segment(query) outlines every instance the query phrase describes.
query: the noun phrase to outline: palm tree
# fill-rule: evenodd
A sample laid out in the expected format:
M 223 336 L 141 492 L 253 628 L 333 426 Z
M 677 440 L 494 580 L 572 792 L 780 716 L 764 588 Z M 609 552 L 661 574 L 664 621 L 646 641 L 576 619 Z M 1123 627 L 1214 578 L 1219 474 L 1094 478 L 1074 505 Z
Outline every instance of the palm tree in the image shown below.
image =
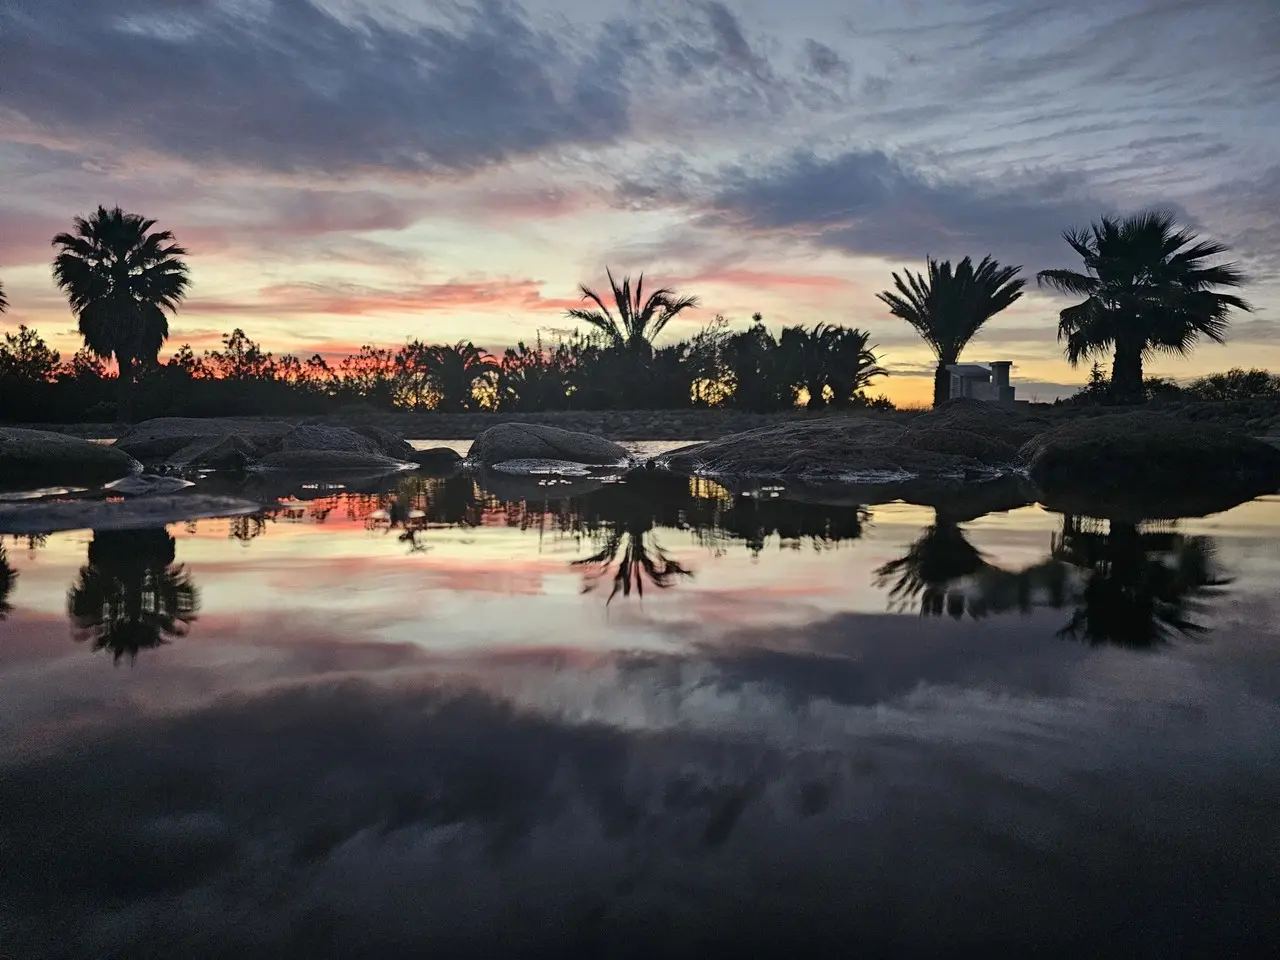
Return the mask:
M 631 352 L 648 360 L 652 355 L 652 342 L 672 319 L 685 310 L 698 307 L 698 298 L 694 296 L 679 297 L 670 288 L 661 288 L 643 297 L 643 274 L 638 278 L 634 292 L 631 288 L 629 276 L 624 277 L 621 286 L 615 281 L 610 270 L 606 268 L 617 316 L 612 312 L 600 295 L 585 285 L 580 286 L 583 301 L 596 304 L 593 308 L 574 308 L 566 311 L 566 316 L 583 321 L 601 332 L 609 339 L 611 346 Z
M 0 314 L 7 312 L 8 306 L 8 302 L 4 292 L 3 284 L 0 282 Z
M 927 259 L 927 276 L 904 270 L 905 280 L 896 273 L 892 274 L 898 293 L 883 291 L 876 296 L 888 305 L 892 314 L 910 323 L 935 353 L 938 361 L 935 373 L 934 406 L 949 398 L 951 380 L 946 366 L 957 363 L 964 348 L 987 320 L 1020 298 L 1025 280 L 1016 278 L 1021 266 L 1003 266 L 987 255 L 975 268 L 968 256 L 960 261 L 953 272 L 950 262 Z
M 811 331 L 802 326 L 784 328 L 779 339 L 779 346 L 783 353 L 793 384 L 804 387 L 808 395 L 806 409 L 813 410 L 821 408 L 825 403 L 823 389 L 826 384 L 828 343 L 830 328 L 824 324 L 816 324 Z
M 1085 272 L 1048 270 L 1037 273 L 1037 283 L 1085 300 L 1059 312 L 1059 339 L 1066 339 L 1066 356 L 1071 364 L 1114 351 L 1111 391 L 1114 399 L 1139 403 L 1143 397 L 1143 360 L 1154 353 L 1188 354 L 1200 335 L 1222 343 L 1232 308 L 1249 311 L 1249 304 L 1235 295 L 1215 292 L 1214 287 L 1240 287 L 1246 279 L 1234 263 L 1207 265 L 1206 260 L 1225 254 L 1229 248 L 1219 242 L 1198 239 L 1192 231 L 1177 227 L 1173 215 L 1152 210 L 1119 219 L 1104 217 L 1089 228 L 1064 231 L 1063 237 L 1084 262 Z
M 875 377 L 887 375 L 887 371 L 879 365 L 875 346 L 867 346 L 870 334 L 859 329 L 836 326 L 829 329 L 827 340 L 828 354 L 827 383 L 832 389 L 832 405 L 838 408 L 847 407 L 856 395 L 866 388 Z
M 935 520 L 908 549 L 904 556 L 887 562 L 875 571 L 875 585 L 879 588 L 890 586 L 889 599 L 891 607 L 906 611 L 919 602 L 921 615 L 940 615 L 945 611 L 955 618 L 965 613 L 965 594 L 955 589 L 959 581 L 978 574 L 990 567 L 985 556 L 969 542 L 959 524 L 954 518 L 935 510 Z
M 127 422 L 134 378 L 140 366 L 153 364 L 169 333 L 167 313 L 175 313 L 189 286 L 189 271 L 182 258 L 186 254 L 169 231 L 150 232 L 156 221 L 115 208 L 109 211 L 100 206 L 90 218 L 74 218 L 74 232 L 57 234 L 51 242 L 62 250 L 54 259 L 53 272 L 56 283 L 66 292 L 87 348 L 103 359 L 115 358 L 119 369 L 120 419 Z
M 117 531 L 96 531 L 88 548 L 87 561 L 68 594 L 68 613 L 77 631 L 77 639 L 93 639 L 93 650 L 110 650 L 116 663 L 127 654 L 132 662 L 140 650 L 155 648 L 169 642 L 170 637 L 185 636 L 199 606 L 199 593 L 182 565 L 175 563 L 175 540 L 164 528 Z
M 498 360 L 469 342 L 460 341 L 454 345 L 435 346 L 428 348 L 425 363 L 439 397 L 437 409 L 442 412 L 459 412 L 475 407 L 475 391 L 477 384 L 494 385 L 499 366 Z

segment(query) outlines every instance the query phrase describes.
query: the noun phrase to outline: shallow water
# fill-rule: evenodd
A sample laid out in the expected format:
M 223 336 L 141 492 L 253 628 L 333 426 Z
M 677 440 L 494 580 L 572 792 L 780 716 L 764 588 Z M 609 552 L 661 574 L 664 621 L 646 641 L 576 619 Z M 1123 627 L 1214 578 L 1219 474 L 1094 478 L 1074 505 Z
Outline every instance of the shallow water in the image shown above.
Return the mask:
M 135 531 L 2 538 L 0 655 L 0 956 L 374 956 L 483 954 L 704 955 L 715 948 L 764 953 L 954 952 L 981 943 L 1159 956 L 1270 943 L 1280 916 L 1280 497 L 1265 498 L 1211 517 L 1136 524 L 1060 516 L 1033 505 L 996 513 L 892 503 L 863 507 L 733 495 L 707 480 L 633 484 L 515 479 L 486 491 L 457 477 L 401 479 L 395 491 L 324 494 L 301 488 L 269 514 Z M 414 510 L 407 529 L 384 518 L 393 493 Z

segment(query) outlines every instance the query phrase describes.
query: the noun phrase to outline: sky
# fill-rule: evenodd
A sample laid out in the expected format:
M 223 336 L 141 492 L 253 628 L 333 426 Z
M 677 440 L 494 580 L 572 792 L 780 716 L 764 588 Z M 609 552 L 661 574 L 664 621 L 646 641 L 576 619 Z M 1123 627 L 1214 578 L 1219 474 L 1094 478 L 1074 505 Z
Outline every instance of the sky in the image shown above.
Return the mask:
M 1233 366 L 1280 367 L 1280 8 L 1273 0 L 788 0 L 538 0 L 443 3 L 379 0 L 8 0 L 0 6 L 0 277 L 11 305 L 2 329 L 28 323 L 68 355 L 78 346 L 74 319 L 50 276 L 51 237 L 102 203 L 153 217 L 188 249 L 194 284 L 171 327 L 171 346 L 214 347 L 235 326 L 274 351 L 352 353 L 363 343 L 470 340 L 493 351 L 564 329 L 580 283 L 604 285 L 606 266 L 700 296 L 701 306 L 670 325 L 664 339 L 690 335 L 719 313 L 740 328 L 759 310 L 770 325 L 837 323 L 869 330 L 891 375 L 872 388 L 903 404 L 928 398 L 932 360 L 926 346 L 876 298 L 897 271 L 937 258 L 992 255 L 1025 271 L 1078 266 L 1060 233 L 1106 215 L 1159 206 L 1227 245 L 1252 278 L 1245 292 L 1256 312 L 1236 318 L 1226 346 L 1205 344 L 1186 360 L 1158 359 L 1150 372 L 1182 379 Z M 1056 312 L 1066 304 L 1031 282 L 1025 297 L 985 326 L 963 359 L 1012 359 L 1019 398 L 1046 400 L 1071 393 L 1089 371 L 1067 366 L 1056 338 Z

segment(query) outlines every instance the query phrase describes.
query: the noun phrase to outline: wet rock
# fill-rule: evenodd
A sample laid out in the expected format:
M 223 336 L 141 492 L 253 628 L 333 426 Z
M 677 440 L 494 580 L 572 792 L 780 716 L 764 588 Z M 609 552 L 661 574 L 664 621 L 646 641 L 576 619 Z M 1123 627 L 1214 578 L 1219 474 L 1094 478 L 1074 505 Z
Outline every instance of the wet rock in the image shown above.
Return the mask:
M 937 453 L 961 455 L 988 465 L 1009 465 L 1018 459 L 1018 447 L 996 437 L 989 437 L 961 429 L 931 428 L 916 428 L 914 423 L 903 435 L 899 443 L 905 447 Z
M 403 459 L 418 465 L 420 471 L 428 473 L 449 473 L 458 469 L 462 460 L 462 456 L 452 449 L 447 447 L 434 447 L 423 450 L 411 450 Z
M 900 444 L 904 428 L 886 421 L 848 417 L 836 417 L 779 424 L 677 449 L 656 459 L 667 469 L 687 475 L 794 478 L 810 481 L 872 482 L 913 477 L 989 476 L 990 469 L 971 457 L 915 449 Z
M 568 461 L 554 460 L 510 460 L 499 462 L 488 468 L 492 471 L 514 475 L 578 477 L 591 475 L 592 471 L 587 465 Z
M 591 434 L 573 432 L 543 425 L 520 423 L 508 423 L 489 428 L 474 440 L 468 454 L 468 459 L 486 465 L 513 460 L 557 460 L 590 465 L 615 465 L 628 459 L 628 451 L 619 444 Z
M 110 445 L 96 443 L 62 434 L 32 430 L 0 427 L 0 489 L 19 490 L 39 487 L 96 485 L 137 472 L 142 468 L 134 458 Z
M 76 529 L 113 530 L 147 528 L 202 518 L 240 516 L 257 512 L 262 509 L 258 503 L 240 498 L 189 493 L 139 498 L 121 501 L 83 500 L 0 506 L 0 533 L 22 534 L 45 533 Z
M 1141 411 L 1068 422 L 1037 436 L 1018 451 L 1033 480 L 1051 499 L 1066 494 L 1085 503 L 1092 497 L 1124 496 L 1160 498 L 1194 489 L 1214 489 L 1234 495 L 1273 492 L 1280 487 L 1280 449 L 1223 425 L 1170 417 L 1157 413 Z
M 283 437 L 280 447 L 281 451 L 337 451 L 364 454 L 385 455 L 375 440 L 365 436 L 347 427 L 316 424 L 304 424 L 296 427 Z
M 213 436 L 197 439 L 166 459 L 166 464 L 190 470 L 210 470 L 232 472 L 242 471 L 249 463 L 270 451 L 252 439 L 233 434 L 217 437 Z M 270 447 L 273 443 L 265 445 Z
M 284 437 L 294 429 L 288 422 L 225 418 L 158 418 L 139 423 L 116 441 L 115 447 L 146 463 L 162 462 L 198 439 L 226 437 L 230 435 L 252 440 L 262 455 L 278 449 Z
M 417 452 L 408 441 L 393 433 L 375 425 L 361 425 L 352 425 L 351 429 L 358 434 L 372 441 L 380 454 L 402 461 L 413 461 L 413 455 Z
M 375 454 L 330 450 L 289 450 L 271 454 L 249 464 L 248 470 L 255 473 L 275 472 L 313 475 L 328 474 L 374 475 L 389 474 L 413 468 L 412 464 Z

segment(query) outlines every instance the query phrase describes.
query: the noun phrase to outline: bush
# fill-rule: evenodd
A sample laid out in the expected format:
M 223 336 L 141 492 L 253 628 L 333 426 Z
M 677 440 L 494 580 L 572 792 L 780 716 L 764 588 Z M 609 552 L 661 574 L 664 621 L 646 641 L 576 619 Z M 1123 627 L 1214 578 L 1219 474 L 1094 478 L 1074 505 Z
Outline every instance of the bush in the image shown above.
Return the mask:
M 1234 368 L 1223 373 L 1212 374 L 1196 380 L 1184 389 L 1187 394 L 1198 400 L 1219 401 L 1248 400 L 1262 398 L 1280 398 L 1280 377 L 1260 369 Z

